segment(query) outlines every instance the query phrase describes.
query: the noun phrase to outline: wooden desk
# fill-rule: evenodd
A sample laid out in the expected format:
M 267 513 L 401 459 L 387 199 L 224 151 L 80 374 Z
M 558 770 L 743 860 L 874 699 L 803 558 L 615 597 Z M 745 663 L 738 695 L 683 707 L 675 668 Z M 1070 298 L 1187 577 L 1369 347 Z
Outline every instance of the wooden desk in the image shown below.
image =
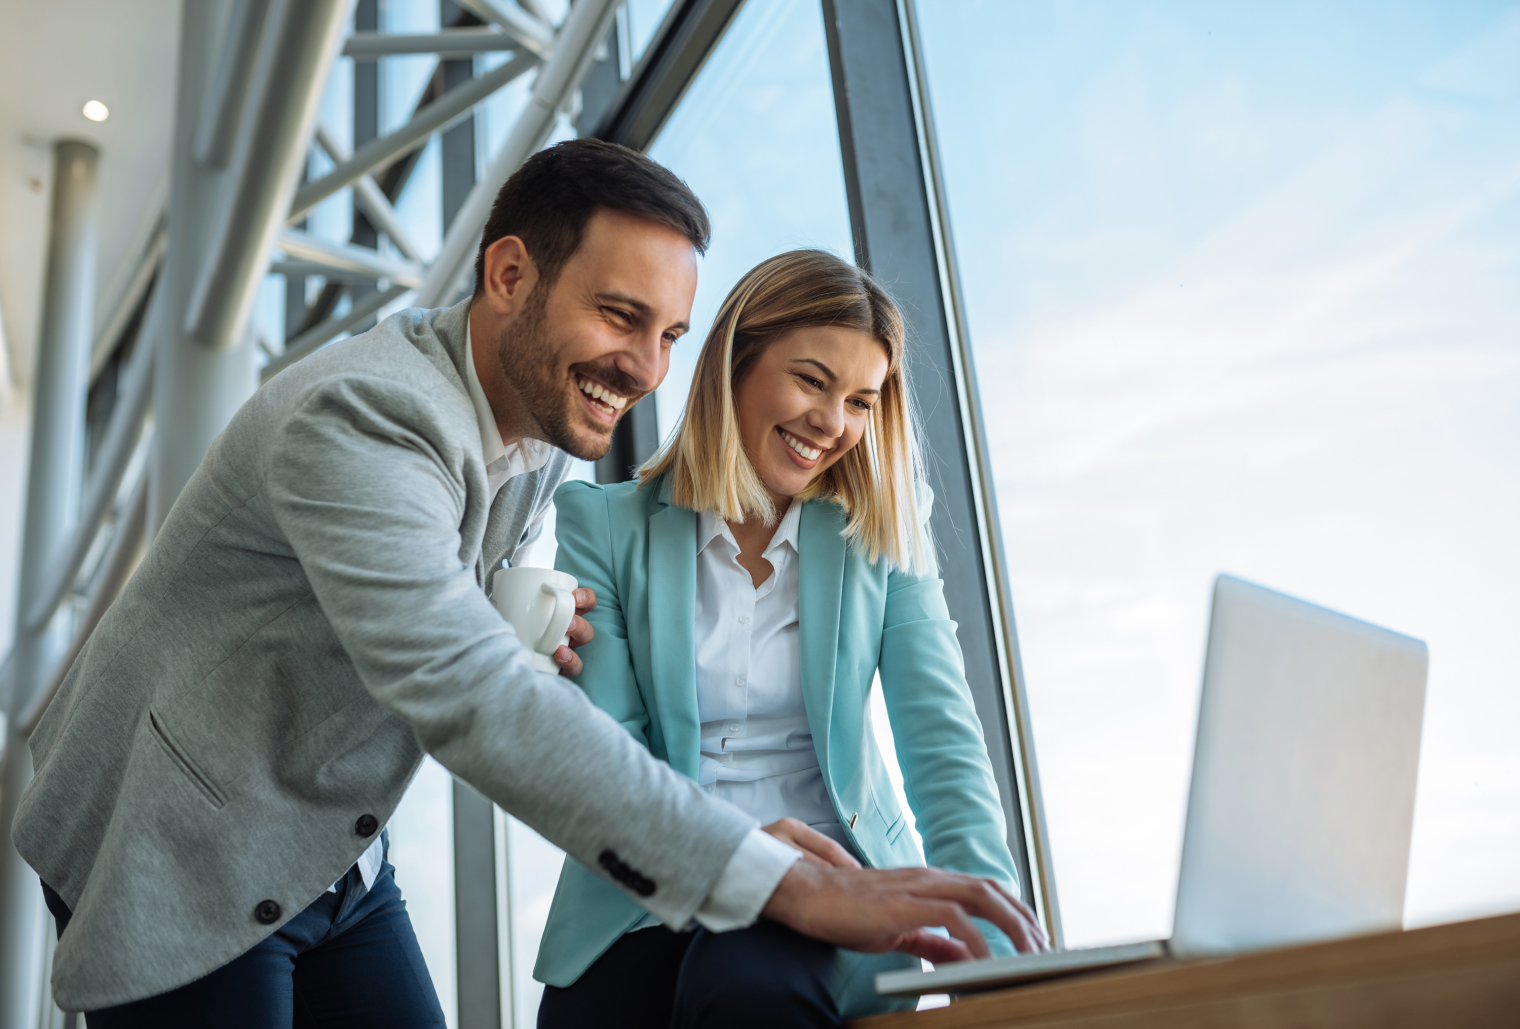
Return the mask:
M 1169 960 L 967 997 L 945 1008 L 864 1019 L 851 1022 L 852 1029 L 958 1029 L 1037 1026 L 1047 1029 L 1261 1029 L 1268 1027 L 1312 1027 L 1316 1029 L 1479 1029 L 1520 1027 L 1520 913 L 1492 918 L 1214 960 Z

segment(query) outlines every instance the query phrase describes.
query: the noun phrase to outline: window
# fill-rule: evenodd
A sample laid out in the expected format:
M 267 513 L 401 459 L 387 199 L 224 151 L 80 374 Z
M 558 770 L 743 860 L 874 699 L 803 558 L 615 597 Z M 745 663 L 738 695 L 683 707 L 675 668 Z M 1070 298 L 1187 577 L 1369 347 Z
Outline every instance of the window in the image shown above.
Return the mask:
M 1520 10 L 1498 3 L 1146 5 L 1088 2 L 922 4 L 919 11 L 996 480 L 1067 939 L 1072 944 L 1161 936 L 1169 931 L 1211 578 L 1224 569 L 1427 640 L 1432 656 L 1407 912 L 1410 924 L 1472 915 L 1520 905 L 1520 751 L 1516 747 L 1520 545 L 1512 528 L 1520 503 L 1520 198 L 1520 85 L 1512 55 L 1520 41 Z

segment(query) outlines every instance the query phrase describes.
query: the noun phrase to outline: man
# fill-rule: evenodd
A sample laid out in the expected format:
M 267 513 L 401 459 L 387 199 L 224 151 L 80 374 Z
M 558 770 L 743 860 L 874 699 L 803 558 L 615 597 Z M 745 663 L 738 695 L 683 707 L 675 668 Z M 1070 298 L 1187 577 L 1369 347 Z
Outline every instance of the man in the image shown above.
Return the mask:
M 1025 908 L 987 882 L 930 870 L 874 872 L 829 865 L 830 844 L 800 826 L 773 825 L 771 835 L 654 759 L 568 682 L 532 671 L 525 649 L 485 596 L 490 573 L 532 541 L 571 458 L 603 455 L 618 417 L 664 377 L 670 344 L 685 330 L 709 223 L 699 201 L 669 172 L 624 148 L 578 140 L 535 155 L 502 189 L 481 242 L 475 296 L 452 309 L 405 312 L 276 376 L 236 414 L 176 503 L 141 568 L 91 638 L 31 741 L 37 773 L 18 810 L 13 840 L 39 874 L 61 934 L 52 981 L 60 1006 L 90 1012 L 89 1025 L 441 1025 L 443 1021 L 378 834 L 426 753 L 676 927 L 739 928 L 762 916 L 856 950 L 904 949 L 940 960 L 986 953 L 969 916 L 987 917 L 1027 949 L 1042 941 Z M 556 657 L 571 676 L 581 663 L 564 647 Z M 591 627 L 578 617 L 570 637 L 584 644 Z M 923 929 L 943 925 L 955 941 Z

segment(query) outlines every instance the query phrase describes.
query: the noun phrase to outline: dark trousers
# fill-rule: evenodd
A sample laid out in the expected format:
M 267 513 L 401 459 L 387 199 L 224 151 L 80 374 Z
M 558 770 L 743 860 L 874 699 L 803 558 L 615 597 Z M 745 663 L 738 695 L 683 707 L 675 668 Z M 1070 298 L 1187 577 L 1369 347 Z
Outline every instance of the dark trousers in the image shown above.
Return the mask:
M 444 1017 L 389 863 L 384 863 L 372 889 L 366 891 L 356 868 L 350 870 L 333 893 L 326 893 L 250 951 L 200 979 L 165 994 L 85 1014 L 87 1029 L 312 1029 L 319 1027 L 381 1029 L 443 1029 Z M 57 893 L 43 883 L 44 895 L 62 937 L 72 915 Z
M 659 926 L 626 933 L 573 984 L 563 988 L 547 986 L 539 1009 L 538 1029 L 753 1029 L 839 1027 L 842 1022 L 829 988 L 836 949 L 769 920 L 746 929 L 724 933 L 696 932 L 676 933 Z

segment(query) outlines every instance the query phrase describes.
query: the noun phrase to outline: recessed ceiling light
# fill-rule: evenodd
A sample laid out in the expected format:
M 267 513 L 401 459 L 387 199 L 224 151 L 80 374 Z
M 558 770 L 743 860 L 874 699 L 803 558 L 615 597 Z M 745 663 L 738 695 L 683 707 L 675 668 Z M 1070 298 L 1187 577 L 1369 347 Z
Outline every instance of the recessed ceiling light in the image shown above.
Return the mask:
M 84 104 L 82 111 L 83 115 L 88 119 L 95 122 L 104 122 L 110 115 L 109 109 L 101 101 L 91 100 Z

